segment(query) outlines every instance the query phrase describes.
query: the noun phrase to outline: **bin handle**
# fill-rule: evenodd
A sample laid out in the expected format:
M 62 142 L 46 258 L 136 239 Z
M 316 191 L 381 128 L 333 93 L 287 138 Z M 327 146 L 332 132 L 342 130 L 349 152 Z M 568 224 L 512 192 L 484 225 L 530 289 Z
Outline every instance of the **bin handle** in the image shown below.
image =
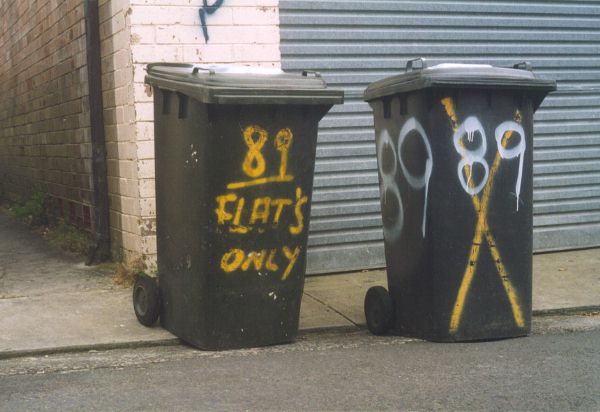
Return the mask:
M 210 76 L 211 75 L 215 74 L 215 70 L 212 68 L 207 68 L 198 66 L 194 66 L 192 73 L 193 74 L 195 75 L 196 74 L 201 70 L 209 72 Z
M 516 69 L 523 70 L 532 71 L 532 66 L 530 62 L 524 61 L 522 62 L 520 62 L 513 65 L 513 68 Z
M 319 78 L 321 78 L 321 76 L 320 72 L 311 70 L 303 70 L 302 72 L 302 76 L 307 77 L 309 77 L 310 74 L 314 75 L 314 77 Z
M 427 68 L 427 62 L 425 58 L 417 58 L 413 59 L 407 60 L 405 72 L 411 72 L 414 70 L 421 70 Z M 415 62 L 419 62 L 421 63 L 420 67 L 413 67 Z

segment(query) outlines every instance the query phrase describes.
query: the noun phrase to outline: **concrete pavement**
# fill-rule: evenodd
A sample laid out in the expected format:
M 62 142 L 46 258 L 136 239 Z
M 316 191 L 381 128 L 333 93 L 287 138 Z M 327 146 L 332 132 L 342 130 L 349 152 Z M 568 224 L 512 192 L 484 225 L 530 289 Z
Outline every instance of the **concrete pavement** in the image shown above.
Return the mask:
M 83 266 L 82 258 L 67 255 L 53 248 L 23 225 L 0 213 L 0 353 L 0 359 L 34 353 L 49 353 L 74 350 L 177 344 L 179 340 L 160 327 L 146 328 L 137 322 L 132 307 L 130 289 L 114 285 L 108 268 Z M 600 311 L 600 249 L 584 250 L 534 255 L 533 294 L 534 314 L 583 309 Z M 368 288 L 375 285 L 386 285 L 385 270 L 375 270 L 323 276 L 310 276 L 306 280 L 300 320 L 300 330 L 309 330 L 342 327 L 357 329 L 364 327 L 363 299 Z

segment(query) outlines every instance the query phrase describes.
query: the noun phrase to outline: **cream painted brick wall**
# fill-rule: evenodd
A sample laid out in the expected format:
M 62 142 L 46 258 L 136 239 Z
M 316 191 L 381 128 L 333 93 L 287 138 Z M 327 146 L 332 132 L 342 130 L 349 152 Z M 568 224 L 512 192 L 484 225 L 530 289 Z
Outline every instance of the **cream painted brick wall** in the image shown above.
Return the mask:
M 134 69 L 131 46 L 132 41 L 135 37 L 130 24 L 131 9 L 129 0 L 100 0 L 102 70 L 103 77 L 104 120 L 105 124 L 110 210 L 111 238 L 114 258 L 129 261 L 144 255 L 144 244 L 143 237 L 147 234 L 140 223 L 141 208 L 140 199 L 140 177 L 138 167 L 138 153 L 134 77 Z

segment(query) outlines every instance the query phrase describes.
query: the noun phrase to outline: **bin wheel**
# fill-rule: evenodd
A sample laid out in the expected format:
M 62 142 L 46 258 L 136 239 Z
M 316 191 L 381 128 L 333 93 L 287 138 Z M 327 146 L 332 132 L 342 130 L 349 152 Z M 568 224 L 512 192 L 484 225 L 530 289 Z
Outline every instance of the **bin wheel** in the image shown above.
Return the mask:
M 387 290 L 381 286 L 370 287 L 366 294 L 364 304 L 364 310 L 369 331 L 375 335 L 383 335 L 392 327 L 394 318 L 394 311 L 393 302 Z
M 156 322 L 159 316 L 159 310 L 160 306 L 159 301 L 159 294 L 157 280 L 146 275 L 138 275 L 133 288 L 133 305 L 136 316 L 138 320 L 142 325 L 149 326 L 153 326 Z

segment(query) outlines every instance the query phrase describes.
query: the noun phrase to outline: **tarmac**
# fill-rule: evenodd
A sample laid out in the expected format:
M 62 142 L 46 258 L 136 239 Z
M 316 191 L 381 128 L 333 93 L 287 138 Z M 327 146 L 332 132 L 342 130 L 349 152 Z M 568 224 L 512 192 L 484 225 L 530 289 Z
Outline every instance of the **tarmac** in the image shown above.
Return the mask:
M 109 268 L 105 266 L 85 266 L 82 257 L 68 255 L 52 246 L 22 223 L 0 212 L 0 359 L 65 352 L 182 344 L 175 336 L 158 326 L 147 328 L 138 323 L 132 308 L 132 289 L 114 284 Z M 552 253 L 536 254 L 533 258 L 533 318 L 549 314 L 566 314 L 600 310 L 600 248 Z M 373 285 L 387 286 L 386 273 L 383 269 L 358 272 L 312 276 L 306 278 L 300 317 L 300 332 L 338 328 L 353 330 L 365 328 L 363 302 L 366 291 Z

